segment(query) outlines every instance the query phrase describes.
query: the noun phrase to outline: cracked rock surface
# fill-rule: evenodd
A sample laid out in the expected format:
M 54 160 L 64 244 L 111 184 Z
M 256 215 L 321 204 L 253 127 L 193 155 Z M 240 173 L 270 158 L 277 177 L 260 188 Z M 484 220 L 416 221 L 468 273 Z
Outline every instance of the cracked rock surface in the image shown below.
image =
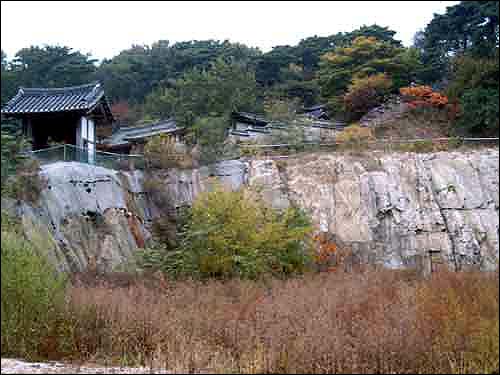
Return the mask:
M 326 232 L 351 249 L 362 261 L 397 268 L 419 266 L 431 253 L 438 254 L 449 269 L 476 268 L 489 271 L 499 266 L 499 153 L 496 148 L 476 151 L 423 154 L 406 153 L 354 156 L 343 153 L 321 153 L 295 156 L 288 159 L 264 158 L 226 161 L 213 166 L 190 170 L 170 170 L 155 172 L 156 189 L 168 197 L 170 208 L 177 208 L 191 204 L 199 193 L 210 189 L 216 181 L 234 190 L 246 185 L 258 187 L 269 204 L 280 210 L 295 203 L 311 214 L 317 232 Z M 51 257 L 62 271 L 78 271 L 92 266 L 104 271 L 112 270 L 133 260 L 133 253 L 151 238 L 151 223 L 165 212 L 166 206 L 152 197 L 149 188 L 151 178 L 140 171 L 120 172 L 79 163 L 55 163 L 42 168 L 41 174 L 47 183 L 35 208 L 24 203 L 10 207 L 21 217 L 28 236 L 43 232 Z

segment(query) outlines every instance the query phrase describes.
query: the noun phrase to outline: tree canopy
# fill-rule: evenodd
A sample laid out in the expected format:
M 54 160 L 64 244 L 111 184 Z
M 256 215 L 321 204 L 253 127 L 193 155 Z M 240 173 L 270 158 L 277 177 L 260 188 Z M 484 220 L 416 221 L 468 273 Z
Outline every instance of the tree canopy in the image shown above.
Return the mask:
M 322 96 L 330 101 L 334 111 L 342 111 L 344 107 L 341 104 L 348 88 L 360 80 L 376 75 L 383 74 L 387 76 L 392 83 L 390 88 L 384 85 L 385 89 L 391 89 L 396 90 L 401 87 L 409 84 L 416 79 L 416 74 L 419 69 L 419 52 L 415 49 L 407 49 L 398 46 L 397 42 L 393 43 L 370 36 L 357 36 L 349 45 L 336 48 L 322 56 L 318 76 Z
M 110 98 L 117 101 L 124 100 L 133 104 L 142 103 L 147 95 L 159 87 L 165 86 L 169 82 L 179 78 L 185 73 L 195 68 L 202 69 L 207 69 L 215 60 L 234 61 L 251 64 L 256 57 L 260 55 L 260 51 L 238 43 L 223 42 L 211 40 L 181 42 L 170 45 L 169 40 L 161 40 L 149 46 L 135 46 L 122 52 L 112 59 L 103 61 L 96 74 L 99 80 L 105 84 Z
M 424 78 L 429 83 L 442 79 L 448 71 L 450 61 L 455 55 L 468 54 L 475 57 L 494 57 L 499 44 L 499 1 L 463 1 L 458 4 L 448 8 L 445 14 L 435 15 L 424 31 L 419 33 L 417 37 L 417 43 L 422 52 L 422 60 L 426 68 Z
M 96 60 L 78 51 L 73 51 L 70 47 L 48 46 L 42 47 L 32 46 L 32 47 L 21 49 L 16 55 L 11 64 L 11 70 L 17 74 L 18 80 L 22 86 L 33 87 L 61 87 L 81 84 L 86 83 L 93 79 L 93 75 L 96 71 Z
M 33 46 L 21 49 L 10 61 L 2 50 L 1 87 L 1 104 L 14 95 L 19 86 L 61 87 L 99 80 L 105 85 L 107 95 L 120 120 L 130 124 L 173 115 L 184 125 L 192 126 L 204 117 L 224 118 L 233 110 L 262 109 L 266 98 L 273 98 L 279 102 L 291 102 L 296 106 L 311 106 L 322 102 L 330 103 L 334 114 L 342 111 L 356 103 L 356 117 L 383 98 L 388 87 L 386 82 L 391 82 L 390 92 L 397 93 L 399 88 L 413 83 L 431 85 L 434 89 L 447 91 L 451 101 L 474 112 L 486 95 L 493 98 L 498 95 L 498 60 L 499 34 L 499 7 L 496 1 L 464 1 L 447 9 L 445 14 L 435 16 L 427 26 L 415 34 L 414 46 L 406 48 L 395 37 L 396 31 L 377 25 L 366 25 L 349 32 L 341 32 L 326 36 L 312 36 L 301 40 L 298 44 L 277 46 L 267 53 L 240 43 L 212 40 L 193 40 L 171 44 L 168 40 L 160 40 L 150 45 L 134 45 L 110 59 L 98 62 L 90 56 L 66 46 Z M 494 124 L 495 106 L 489 105 L 487 124 Z M 474 121 L 473 129 L 481 129 L 485 126 Z
M 416 40 L 419 48 L 422 52 L 423 71 L 422 79 L 428 83 L 444 81 L 445 88 L 452 100 L 460 104 L 461 108 L 461 115 L 457 123 L 460 129 L 469 133 L 482 134 L 498 134 L 499 122 L 499 5 L 498 1 L 463 1 L 458 4 L 448 8 L 444 15 L 436 15 L 423 32 L 418 34 Z
M 221 56 L 206 68 L 196 67 L 188 71 L 178 78 L 155 90 L 146 98 L 145 107 L 146 112 L 157 117 L 175 116 L 178 122 L 185 126 L 191 126 L 196 118 L 207 115 L 216 116 L 224 116 L 234 111 L 251 110 L 256 108 L 257 88 L 253 69 L 244 63 L 233 61 L 225 61 Z

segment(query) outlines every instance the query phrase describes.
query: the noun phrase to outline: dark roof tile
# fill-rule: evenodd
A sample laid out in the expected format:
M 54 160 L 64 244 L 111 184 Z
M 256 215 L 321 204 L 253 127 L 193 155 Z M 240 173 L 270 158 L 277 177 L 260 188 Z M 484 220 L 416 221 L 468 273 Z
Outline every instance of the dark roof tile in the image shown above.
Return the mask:
M 104 90 L 100 84 L 98 82 L 79 86 L 60 88 L 20 88 L 18 92 L 2 109 L 2 114 L 48 113 L 53 112 L 90 110 L 95 106 L 104 95 Z
M 185 128 L 178 127 L 174 119 L 170 118 L 171 119 L 164 120 L 151 124 L 132 127 L 126 127 L 118 129 L 110 138 L 106 139 L 103 143 L 112 146 L 127 144 L 131 141 L 135 141 L 146 138 L 161 134 L 167 134 L 181 131 Z

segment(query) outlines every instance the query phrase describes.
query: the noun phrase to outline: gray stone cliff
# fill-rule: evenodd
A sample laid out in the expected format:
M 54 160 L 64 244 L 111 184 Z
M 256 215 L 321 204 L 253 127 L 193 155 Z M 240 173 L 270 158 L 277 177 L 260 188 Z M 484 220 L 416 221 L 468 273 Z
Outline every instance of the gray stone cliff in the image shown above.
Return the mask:
M 269 204 L 278 209 L 294 204 L 309 212 L 318 232 L 327 232 L 343 245 L 349 247 L 360 261 L 396 268 L 420 266 L 427 257 L 437 255 L 449 269 L 477 268 L 490 271 L 498 266 L 499 248 L 499 151 L 491 149 L 481 151 L 422 154 L 407 153 L 354 156 L 341 153 L 322 153 L 298 156 L 287 159 L 254 159 L 243 161 L 227 161 L 215 166 L 186 171 L 177 170 L 161 171 L 154 175 L 155 188 L 168 198 L 168 206 L 151 195 L 152 178 L 140 171 L 120 172 L 79 163 L 58 163 L 42 167 L 41 175 L 47 183 L 36 206 L 19 203 L 10 208 L 21 217 L 28 237 L 43 234 L 49 254 L 62 271 L 78 271 L 93 267 L 105 271 L 113 270 L 132 260 L 135 251 L 146 244 L 151 237 L 151 223 L 166 211 L 189 205 L 199 193 L 208 189 L 217 181 L 234 189 L 247 185 L 259 188 Z

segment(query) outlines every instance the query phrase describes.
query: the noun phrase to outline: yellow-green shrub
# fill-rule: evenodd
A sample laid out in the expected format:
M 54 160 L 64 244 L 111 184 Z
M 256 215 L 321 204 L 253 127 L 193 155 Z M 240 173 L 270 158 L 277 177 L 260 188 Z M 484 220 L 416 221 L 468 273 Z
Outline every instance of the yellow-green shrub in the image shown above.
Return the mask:
M 282 275 L 303 272 L 309 266 L 311 259 L 310 239 L 311 227 L 309 220 L 302 212 L 294 208 L 279 212 L 267 207 L 260 197 L 247 191 L 231 192 L 217 186 L 214 191 L 201 195 L 192 207 L 180 248 L 176 251 L 166 251 L 162 248 L 145 252 L 145 261 L 150 265 L 156 264 L 169 275 L 203 278 L 213 277 L 218 278 L 240 277 L 254 279 L 266 274 Z
M 194 164 L 193 158 L 191 156 L 186 150 L 182 150 L 180 145 L 171 137 L 165 134 L 161 134 L 151 138 L 146 144 L 144 148 L 144 155 L 149 167 L 162 169 L 175 168 L 192 168 Z
M 1 349 L 2 355 L 13 355 L 33 358 L 43 354 L 50 354 L 44 346 L 60 327 L 58 323 L 64 302 L 65 281 L 63 277 L 59 276 L 43 254 L 39 253 L 31 243 L 24 239 L 20 230 L 9 218 L 2 213 L 1 246 Z
M 358 124 L 352 124 L 346 128 L 336 136 L 336 141 L 339 145 L 340 149 L 344 149 L 360 151 L 366 148 L 369 142 L 375 140 L 374 134 L 372 129 L 367 127 L 362 127 Z
M 375 139 L 372 129 L 367 127 L 362 127 L 358 124 L 352 124 L 346 128 L 335 137 L 338 142 L 345 142 L 360 141 L 358 140 L 365 141 L 370 141 Z

